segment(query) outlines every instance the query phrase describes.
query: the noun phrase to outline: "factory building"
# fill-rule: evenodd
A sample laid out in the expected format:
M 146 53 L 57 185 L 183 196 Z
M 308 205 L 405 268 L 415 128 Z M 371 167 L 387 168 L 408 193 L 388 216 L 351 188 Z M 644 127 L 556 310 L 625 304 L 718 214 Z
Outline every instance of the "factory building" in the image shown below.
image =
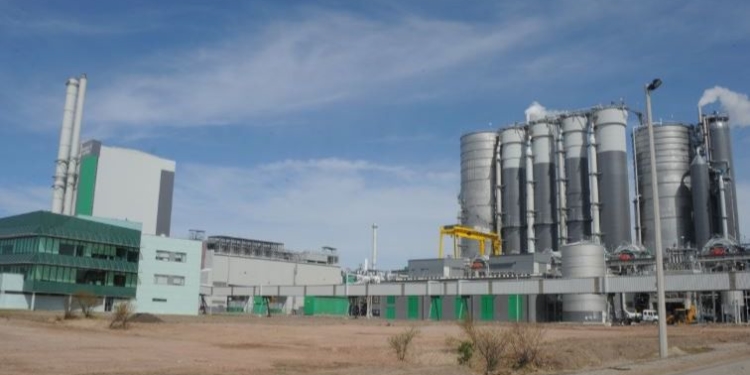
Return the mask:
M 0 276 L 2 280 L 0 287 L 0 308 L 40 310 L 63 310 L 71 303 L 71 295 L 78 292 L 91 293 L 100 299 L 97 310 L 109 311 L 117 301 L 128 300 L 135 297 L 138 280 L 139 251 L 141 238 L 139 230 L 41 211 L 29 213 L 0 219 Z
M 81 150 L 80 176 L 78 180 L 77 197 L 75 203 L 75 214 L 119 219 L 140 222 L 143 226 L 143 234 L 170 236 L 175 169 L 176 163 L 138 150 L 104 146 L 99 141 L 93 140 L 84 143 Z
M 200 269 L 202 252 L 202 242 L 198 241 L 143 234 L 141 238 L 141 257 L 138 270 L 139 284 L 136 291 L 135 305 L 138 312 L 145 312 L 159 314 L 195 315 L 199 312 Z
M 239 292 L 231 297 L 211 295 L 212 287 L 236 287 L 239 291 L 242 287 L 257 285 L 320 285 L 337 284 L 342 282 L 341 270 L 338 264 L 339 258 L 336 249 L 327 247 L 319 251 L 294 252 L 287 249 L 281 243 L 225 236 L 212 236 L 207 238 L 201 280 L 204 291 L 202 295 L 205 309 L 212 311 L 240 311 L 261 313 L 263 309 L 269 308 L 289 312 L 301 310 L 306 302 L 300 298 L 283 299 L 271 301 L 272 306 L 261 306 L 265 302 L 259 299 L 254 301 L 251 295 L 243 295 Z

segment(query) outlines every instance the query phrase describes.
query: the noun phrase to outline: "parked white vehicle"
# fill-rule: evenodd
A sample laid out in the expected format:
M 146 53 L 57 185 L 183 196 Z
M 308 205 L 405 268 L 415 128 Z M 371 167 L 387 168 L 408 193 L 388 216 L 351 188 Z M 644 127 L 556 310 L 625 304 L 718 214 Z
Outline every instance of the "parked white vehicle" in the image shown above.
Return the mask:
M 658 322 L 659 319 L 658 314 L 656 310 L 643 310 L 642 313 L 642 321 L 647 322 Z

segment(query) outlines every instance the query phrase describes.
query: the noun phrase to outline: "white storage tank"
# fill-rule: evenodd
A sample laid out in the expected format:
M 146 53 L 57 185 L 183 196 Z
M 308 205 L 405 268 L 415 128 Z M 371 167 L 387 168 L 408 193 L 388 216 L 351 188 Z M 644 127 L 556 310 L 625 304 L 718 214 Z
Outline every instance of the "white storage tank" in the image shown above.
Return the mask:
M 586 242 L 578 242 L 561 245 L 562 267 L 562 277 L 567 278 L 585 278 L 604 277 L 606 271 L 604 249 L 602 245 Z M 563 299 L 563 320 L 569 322 L 601 322 L 603 314 L 606 310 L 606 301 L 605 296 L 596 294 L 564 294 Z

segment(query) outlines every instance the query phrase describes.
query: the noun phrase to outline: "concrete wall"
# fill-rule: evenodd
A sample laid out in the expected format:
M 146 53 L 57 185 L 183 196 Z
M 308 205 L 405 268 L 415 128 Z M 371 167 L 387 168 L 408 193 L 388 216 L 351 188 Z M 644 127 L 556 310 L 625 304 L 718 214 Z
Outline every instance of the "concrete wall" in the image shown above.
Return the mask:
M 142 235 L 141 242 L 141 258 L 139 262 L 139 283 L 136 290 L 136 311 L 160 314 L 174 314 L 197 315 L 200 303 L 199 294 L 201 273 L 200 269 L 202 242 L 149 235 Z M 162 285 L 155 282 L 156 274 L 161 275 L 184 277 L 184 285 Z M 174 260 L 156 260 L 157 250 L 173 253 L 182 253 L 186 254 L 185 262 L 178 262 Z
M 296 263 L 282 261 L 236 256 L 230 256 L 213 253 L 211 263 L 211 283 L 243 286 L 266 285 L 321 285 L 340 284 L 342 280 L 341 269 L 337 266 Z
M 433 259 L 412 259 L 408 261 L 408 272 L 410 277 L 459 277 L 464 276 L 464 265 L 465 261 L 462 259 L 437 258 Z
M 96 181 L 94 191 L 92 215 L 141 222 L 144 234 L 157 234 L 157 221 L 160 202 L 160 192 L 162 181 L 162 171 L 175 172 L 175 162 L 157 157 L 140 151 L 111 147 L 101 146 L 96 174 Z M 164 234 L 169 235 L 168 231 Z

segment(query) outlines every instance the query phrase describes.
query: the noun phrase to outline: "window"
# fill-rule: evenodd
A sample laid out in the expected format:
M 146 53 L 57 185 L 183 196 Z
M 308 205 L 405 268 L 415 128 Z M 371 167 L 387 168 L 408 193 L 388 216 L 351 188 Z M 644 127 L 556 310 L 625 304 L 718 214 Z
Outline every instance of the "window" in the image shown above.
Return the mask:
M 170 259 L 170 252 L 166 251 L 158 250 L 156 252 L 156 258 L 154 259 L 161 261 L 169 261 Z
M 169 276 L 167 275 L 161 275 L 157 274 L 155 275 L 154 276 L 154 284 L 161 285 L 168 285 L 169 283 Z
M 161 285 L 168 285 L 181 286 L 185 285 L 185 276 L 170 275 L 156 274 L 154 276 L 154 284 Z
M 126 278 L 124 274 L 115 274 L 114 277 L 113 282 L 114 286 L 124 287 L 126 284 Z
M 176 252 L 177 253 L 173 253 L 175 262 L 179 262 L 183 263 L 186 262 L 186 258 L 187 254 L 186 253 Z
M 13 245 L 2 245 L 4 246 L 0 247 L 0 254 L 12 254 L 13 252 Z
M 167 302 L 167 299 L 163 298 L 152 298 L 152 302 Z
M 59 255 L 75 256 L 75 247 L 77 246 L 70 244 L 60 244 L 59 249 Z

